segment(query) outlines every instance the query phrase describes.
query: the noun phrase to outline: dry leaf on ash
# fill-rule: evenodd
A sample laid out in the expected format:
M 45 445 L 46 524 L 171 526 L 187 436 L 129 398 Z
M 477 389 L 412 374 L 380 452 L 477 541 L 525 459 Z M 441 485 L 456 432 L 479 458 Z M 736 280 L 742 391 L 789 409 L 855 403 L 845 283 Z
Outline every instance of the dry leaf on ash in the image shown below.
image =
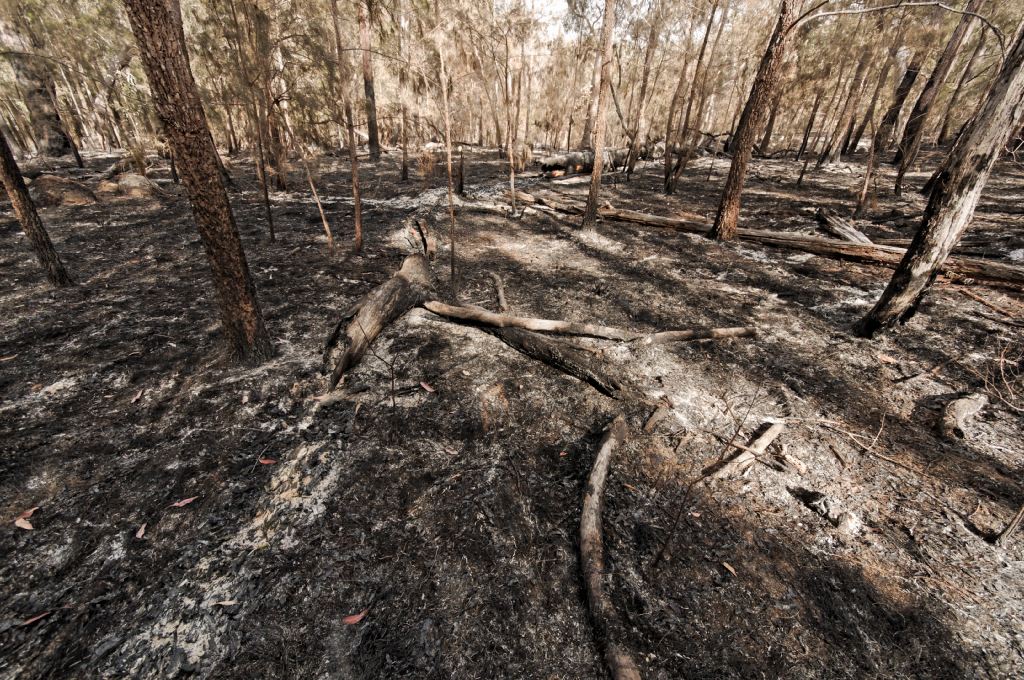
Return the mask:
M 142 539 L 145 533 L 147 527 L 147 523 L 143 523 L 139 528 L 135 534 L 136 539 Z
M 359 623 L 368 613 L 369 609 L 365 609 L 360 612 L 347 616 L 342 619 L 342 623 L 349 625 L 353 625 Z
M 190 497 L 178 501 L 173 503 L 169 507 L 179 508 L 189 504 L 196 500 L 199 497 Z

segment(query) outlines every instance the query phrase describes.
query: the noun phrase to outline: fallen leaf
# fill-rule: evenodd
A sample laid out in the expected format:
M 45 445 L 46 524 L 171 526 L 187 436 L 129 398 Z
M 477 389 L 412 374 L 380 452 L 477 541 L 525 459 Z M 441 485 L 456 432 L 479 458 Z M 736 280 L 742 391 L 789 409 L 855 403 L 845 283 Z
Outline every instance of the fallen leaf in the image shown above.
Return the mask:
M 888 364 L 896 364 L 900 362 L 893 357 L 882 353 L 878 353 L 878 358 L 881 363 Z
M 563 450 L 559 453 L 560 458 L 561 457 L 565 457 L 568 455 L 567 451 Z
M 737 572 L 735 570 L 730 564 L 726 562 L 722 562 L 722 566 L 728 571 L 735 577 L 737 576 Z
M 169 507 L 179 508 L 189 504 L 196 500 L 199 497 L 190 497 L 178 501 L 174 503 L 172 503 Z
M 432 386 L 425 382 L 420 382 L 420 386 L 426 391 L 429 393 L 433 393 L 436 391 Z
M 23 621 L 20 625 L 23 626 L 27 626 L 47 616 L 52 612 L 46 611 L 31 617 Z
M 19 356 L 18 354 L 13 354 L 15 355 L 11 355 L 4 357 L 0 358 L 0 362 L 4 362 L 12 360 Z
M 277 460 L 270 458 L 264 458 L 262 457 L 258 459 L 259 464 L 266 465 L 271 465 L 276 464 Z
M 213 606 L 221 606 L 228 607 L 236 605 L 240 603 L 236 600 L 225 600 L 221 601 L 215 602 L 214 601 Z
M 26 518 L 20 517 L 15 520 L 14 524 L 18 527 L 25 530 L 33 530 L 33 526 Z
M 137 394 L 135 395 L 131 401 L 132 404 L 136 403 L 140 400 L 144 393 L 145 389 L 144 388 L 139 390 Z
M 690 516 L 694 518 L 699 518 L 701 517 L 701 513 L 699 512 L 689 512 Z
M 136 539 L 142 539 L 145 534 L 146 529 L 148 524 L 143 523 L 139 528 L 135 534 Z
M 19 515 L 19 519 L 28 519 L 33 515 L 35 511 L 39 509 L 39 506 L 35 506 L 23 512 Z
M 342 623 L 347 625 L 351 625 L 358 624 L 368 613 L 369 609 L 365 609 L 360 612 L 347 616 L 342 619 Z

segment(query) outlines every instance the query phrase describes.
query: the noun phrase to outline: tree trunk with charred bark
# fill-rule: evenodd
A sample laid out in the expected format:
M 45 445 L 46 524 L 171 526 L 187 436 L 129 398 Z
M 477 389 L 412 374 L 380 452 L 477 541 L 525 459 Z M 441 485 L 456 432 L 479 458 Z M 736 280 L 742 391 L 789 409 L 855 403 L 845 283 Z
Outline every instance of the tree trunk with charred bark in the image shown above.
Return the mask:
M 147 0 L 124 0 L 128 16 L 139 48 L 152 91 L 154 104 L 178 163 L 180 172 L 211 267 L 225 335 L 231 353 L 241 361 L 258 362 L 271 357 L 272 349 L 221 174 L 219 160 L 191 70 L 185 46 L 166 3 Z
M 54 248 L 29 194 L 12 152 L 2 131 L 0 131 L 0 179 L 12 204 L 16 216 L 30 242 L 32 248 L 48 280 L 54 285 L 60 287 L 71 285 L 72 281 Z
M 746 104 L 736 130 L 732 147 L 733 158 L 711 233 L 712 237 L 721 240 L 730 240 L 735 237 L 740 206 L 741 195 L 755 140 L 764 122 L 769 104 L 778 86 L 786 50 L 791 37 L 788 28 L 793 22 L 794 9 L 791 0 L 782 0 L 776 25 L 760 64 Z
M 999 152 L 1024 119 L 1024 22 L 1022 22 L 984 103 L 968 128 L 957 142 L 944 162 L 933 187 L 920 229 L 880 299 L 855 330 L 861 335 L 870 337 L 880 330 L 906 320 L 912 316 L 928 287 L 967 227 Z
M 600 70 L 597 90 L 592 96 L 596 95 L 597 101 L 596 119 L 594 123 L 594 134 L 595 150 L 593 168 L 587 204 L 583 217 L 581 228 L 591 228 L 596 220 L 604 153 L 604 143 L 606 127 L 606 116 L 608 93 L 610 82 L 610 64 L 612 56 L 612 42 L 615 20 L 615 10 L 616 0 L 605 0 L 600 51 L 598 55 L 600 62 Z

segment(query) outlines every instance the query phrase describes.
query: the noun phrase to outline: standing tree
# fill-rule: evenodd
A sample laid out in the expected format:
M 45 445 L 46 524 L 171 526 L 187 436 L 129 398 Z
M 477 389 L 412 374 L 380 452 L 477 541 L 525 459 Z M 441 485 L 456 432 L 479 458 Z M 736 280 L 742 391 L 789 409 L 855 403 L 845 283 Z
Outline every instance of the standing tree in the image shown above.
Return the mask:
M 791 37 L 794 10 L 790 0 L 782 0 L 779 8 L 778 19 L 761 61 L 747 101 L 737 127 L 732 146 L 733 158 L 710 236 L 720 240 L 730 240 L 735 237 L 740 206 L 740 200 L 748 164 L 752 156 L 753 146 L 768 113 L 768 108 L 778 85 L 787 47 Z
M 596 219 L 604 152 L 604 141 L 606 129 L 606 116 L 608 93 L 610 81 L 610 65 L 612 57 L 612 41 L 615 22 L 615 0 L 605 0 L 599 57 L 600 61 L 600 75 L 597 84 L 597 91 L 591 95 L 597 99 L 596 118 L 594 122 L 594 152 L 593 169 L 588 199 L 581 226 L 585 228 L 593 227 Z
M 969 224 L 982 191 L 1000 151 L 1024 121 L 1024 21 L 1021 21 L 1013 42 L 981 108 L 953 147 L 936 176 L 921 226 L 891 280 L 875 306 L 857 326 L 856 333 L 870 338 L 880 330 L 905 321 L 912 316 L 931 282 Z
M 371 56 L 370 13 L 372 0 L 356 0 L 358 7 L 358 11 L 360 42 L 367 119 L 369 155 L 371 160 L 376 161 L 380 159 L 380 148 L 376 107 L 376 101 L 373 66 Z
M 132 30 L 135 36 L 152 91 L 154 104 L 173 151 L 212 270 L 224 330 L 231 354 L 242 361 L 259 362 L 272 356 L 272 346 L 266 329 L 222 177 L 217 153 L 191 70 L 185 44 L 166 0 L 124 0 Z
M 54 248 L 50 239 L 39 217 L 34 204 L 28 192 L 12 152 L 1 129 L 0 131 L 0 178 L 23 230 L 28 237 L 35 254 L 49 281 L 59 287 L 71 285 L 72 281 Z
M 916 102 L 908 118 L 893 164 L 899 166 L 895 186 L 895 192 L 898 196 L 901 192 L 903 178 L 918 154 L 923 137 L 925 123 L 942 86 L 948 76 L 960 47 L 974 19 L 973 15 L 980 7 L 982 0 L 970 0 L 967 4 L 965 11 L 971 13 L 962 15 Z

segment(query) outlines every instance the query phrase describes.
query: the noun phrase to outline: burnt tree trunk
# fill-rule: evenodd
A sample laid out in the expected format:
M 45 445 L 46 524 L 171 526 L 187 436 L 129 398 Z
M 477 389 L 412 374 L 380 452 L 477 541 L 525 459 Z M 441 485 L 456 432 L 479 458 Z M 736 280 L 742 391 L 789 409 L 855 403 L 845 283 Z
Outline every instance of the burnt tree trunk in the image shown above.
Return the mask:
M 593 168 L 588 199 L 581 226 L 585 228 L 592 227 L 596 219 L 604 155 L 604 143 L 606 128 L 606 116 L 608 93 L 610 82 L 610 64 L 612 56 L 612 42 L 615 20 L 615 10 L 616 0 L 605 0 L 602 27 L 602 38 L 598 58 L 600 62 L 600 71 L 596 94 L 597 102 L 596 119 L 594 123 L 594 136 L 595 148 Z
M 893 162 L 898 168 L 895 190 L 897 195 L 901 193 L 902 178 L 916 158 L 922 141 L 925 123 L 941 87 L 947 78 L 960 47 L 974 19 L 972 15 L 964 14 L 951 35 L 930 76 L 918 98 L 909 116 Z M 976 12 L 983 0 L 970 0 L 965 9 L 969 12 Z
M 2 131 L 0 131 L 0 179 L 12 204 L 16 216 L 30 242 L 32 248 L 49 281 L 56 286 L 61 287 L 71 285 L 72 281 L 54 248 L 29 194 L 12 152 Z
M 793 21 L 794 8 L 790 0 L 782 0 L 776 25 L 761 61 L 746 104 L 737 127 L 731 148 L 733 158 L 711 233 L 712 237 L 721 240 L 729 240 L 735 237 L 740 206 L 741 195 L 755 140 L 768 112 L 767 108 L 778 86 L 787 46 L 791 37 L 789 29 Z
M 923 52 L 919 51 L 911 57 L 911 61 L 897 87 L 892 104 L 887 110 L 882 121 L 877 129 L 872 143 L 877 153 L 882 153 L 890 147 L 895 128 L 902 108 L 920 73 L 923 59 Z
M 919 230 L 880 299 L 855 330 L 861 335 L 870 337 L 880 330 L 906 320 L 912 316 L 929 285 L 969 224 L 983 188 L 1000 151 L 1024 120 L 1024 22 L 1022 22 L 997 76 L 981 108 L 968 128 L 954 146 L 938 174 Z
M 371 47 L 369 4 L 372 0 L 358 0 L 358 15 L 360 39 L 360 47 L 362 55 L 362 64 L 368 133 L 368 144 L 370 159 L 376 162 L 380 157 L 380 147 L 376 108 L 376 103 L 373 68 L 370 51 Z
M 154 104 L 178 163 L 179 169 L 211 267 L 226 339 L 231 353 L 240 360 L 258 362 L 271 357 L 272 349 L 221 174 L 218 157 L 190 66 L 185 46 L 166 3 L 147 0 L 125 0 L 125 6 L 150 84 Z

